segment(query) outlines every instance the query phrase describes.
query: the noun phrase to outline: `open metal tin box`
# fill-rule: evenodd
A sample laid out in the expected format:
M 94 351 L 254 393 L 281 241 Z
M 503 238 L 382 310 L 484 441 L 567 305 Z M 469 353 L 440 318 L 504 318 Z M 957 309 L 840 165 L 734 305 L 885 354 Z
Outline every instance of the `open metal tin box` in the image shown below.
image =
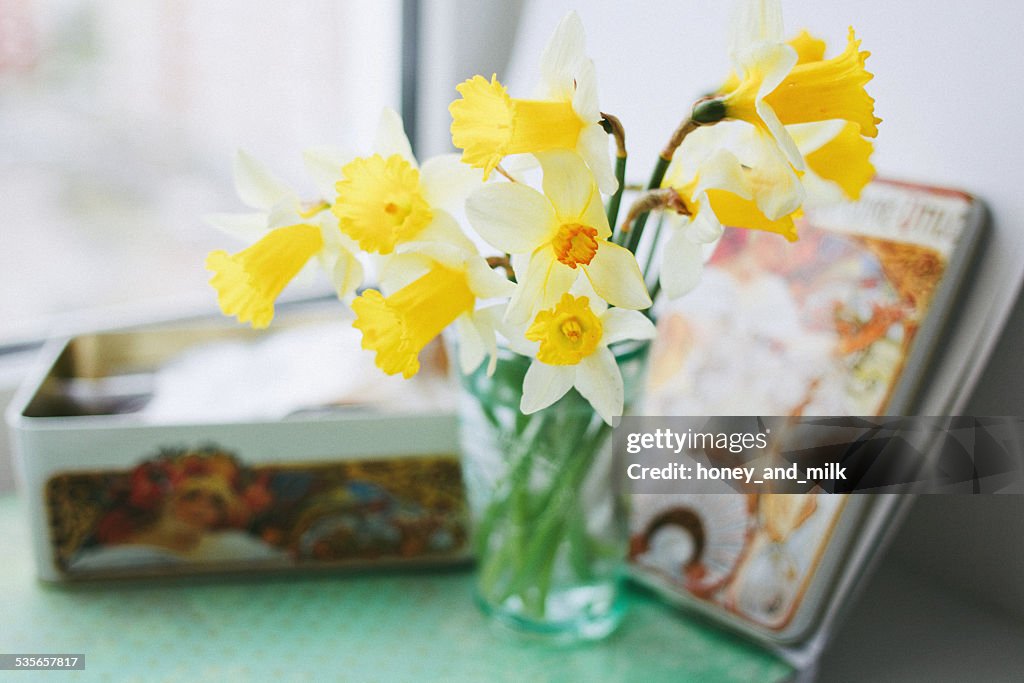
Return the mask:
M 311 329 L 338 316 L 335 308 L 329 313 L 305 310 L 285 315 L 272 333 L 261 335 L 220 320 L 86 335 L 50 342 L 10 407 L 7 415 L 14 443 L 18 479 L 29 509 L 38 575 L 45 581 L 228 572 L 273 571 L 384 564 L 461 562 L 469 558 L 468 517 L 458 455 L 457 420 L 445 401 L 379 401 L 372 405 L 353 400 L 301 409 L 280 419 L 247 419 L 218 421 L 154 420 L 145 415 L 159 367 L 193 348 L 232 341 L 256 345 L 281 330 Z M 439 347 L 426 358 L 424 376 L 409 381 L 410 397 L 426 381 L 450 396 L 444 350 Z M 210 391 L 216 380 L 195 388 L 197 392 Z

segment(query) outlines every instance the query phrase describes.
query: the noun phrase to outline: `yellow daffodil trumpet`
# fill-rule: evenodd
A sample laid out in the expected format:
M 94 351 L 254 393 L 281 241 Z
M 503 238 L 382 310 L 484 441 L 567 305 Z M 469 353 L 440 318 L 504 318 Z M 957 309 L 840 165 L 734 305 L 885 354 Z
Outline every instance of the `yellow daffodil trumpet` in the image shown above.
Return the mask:
M 473 308 L 475 300 L 465 273 L 438 265 L 417 280 L 387 297 L 375 290 L 368 290 L 353 301 L 352 308 L 356 315 L 353 326 L 363 332 L 363 348 L 376 352 L 376 365 L 388 375 L 401 374 L 408 379 L 420 370 L 418 355 L 422 349 L 460 316 Z

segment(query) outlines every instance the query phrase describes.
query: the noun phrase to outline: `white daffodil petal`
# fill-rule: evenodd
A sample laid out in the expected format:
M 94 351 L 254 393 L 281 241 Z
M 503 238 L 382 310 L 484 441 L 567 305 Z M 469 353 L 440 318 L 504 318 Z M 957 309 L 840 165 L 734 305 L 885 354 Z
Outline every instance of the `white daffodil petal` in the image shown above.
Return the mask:
M 417 164 L 412 152 L 411 146 L 404 130 L 402 119 L 397 112 L 390 108 L 385 108 L 382 112 L 379 122 L 372 150 L 386 159 L 391 155 L 398 154 L 415 167 Z
M 530 179 L 540 167 L 539 162 L 533 154 L 527 153 L 520 153 L 507 156 L 502 162 L 502 166 L 507 173 L 517 182 L 531 184 Z
M 721 151 L 728 151 L 736 127 L 731 124 L 738 123 L 727 120 L 716 125 L 700 127 L 685 138 L 681 146 L 675 154 L 665 177 L 668 185 L 679 187 L 687 185 L 695 176 L 705 174 L 705 167 L 713 157 Z
M 577 150 L 586 162 L 593 174 L 601 192 L 608 195 L 612 194 L 618 189 L 618 183 L 613 170 L 609 148 L 609 137 L 598 123 L 586 127 L 581 131 L 577 144 Z
M 473 323 L 469 314 L 464 314 L 455 319 L 455 329 L 458 336 L 458 352 L 460 368 L 464 375 L 468 375 L 475 371 L 482 362 L 486 354 L 486 348 L 477 328 Z
M 804 159 L 792 138 L 771 107 L 763 100 L 758 100 L 755 105 L 757 112 L 788 161 L 798 171 L 805 170 L 806 164 Z
M 333 203 L 337 194 L 336 185 L 342 178 L 341 168 L 349 160 L 355 156 L 339 149 L 327 147 L 316 147 L 307 149 L 303 153 L 304 164 L 307 172 L 313 181 L 322 198 Z
M 837 183 L 822 178 L 809 169 L 800 179 L 806 195 L 804 206 L 810 208 L 833 206 L 849 201 L 842 189 Z
M 748 70 L 756 70 L 761 72 L 762 79 L 759 85 L 757 99 L 760 100 L 772 93 L 782 83 L 792 70 L 799 58 L 794 48 L 784 43 L 762 43 L 752 44 L 746 51 L 743 58 Z
M 743 166 L 737 157 L 730 150 L 720 149 L 711 155 L 700 169 L 697 185 L 693 195 L 698 196 L 710 189 L 717 189 L 729 191 L 745 199 L 752 199 L 752 193 L 749 182 L 744 172 Z
M 795 49 L 783 43 L 755 43 L 741 51 L 740 62 L 743 73 L 760 73 L 761 78 L 755 103 L 756 112 L 761 121 L 775 140 L 791 164 L 798 170 L 803 170 L 805 163 L 794 142 L 774 111 L 764 98 L 775 90 L 783 81 L 797 63 L 798 57 Z
M 544 90 L 548 97 L 567 100 L 571 98 L 575 86 L 574 81 L 579 64 L 585 59 L 585 34 L 581 19 L 575 11 L 570 11 L 559 23 L 542 54 L 540 66 Z
M 525 338 L 525 332 L 533 321 L 529 320 L 523 323 L 514 324 L 509 322 L 504 314 L 507 307 L 499 305 L 496 309 L 501 312 L 502 316 L 496 320 L 495 329 L 502 339 L 503 346 L 513 352 L 523 356 L 532 358 L 536 356 L 539 348 L 539 343 L 531 341 Z
M 596 69 L 591 59 L 585 58 L 580 62 L 579 67 L 575 75 L 575 91 L 572 101 L 574 110 L 582 120 L 589 123 L 599 121 L 601 117 L 598 99 Z
M 784 39 L 784 28 L 781 4 L 780 0 L 744 0 L 737 4 L 733 20 L 731 24 L 730 51 L 734 55 L 746 46 L 756 43 L 781 43 Z
M 378 267 L 378 279 L 381 291 L 385 296 L 389 296 L 427 274 L 435 265 L 433 259 L 421 253 L 414 252 L 410 253 L 396 253 L 380 260 Z
M 270 208 L 266 218 L 268 228 L 274 229 L 302 223 L 307 224 L 313 224 L 317 221 L 313 219 L 303 218 L 298 211 L 298 201 L 293 197 L 287 197 Z
M 582 359 L 578 365 L 574 385 L 581 395 L 589 401 L 594 409 L 608 424 L 612 424 L 614 418 L 622 415 L 624 400 L 624 388 L 621 373 L 610 350 L 602 346 L 589 356 Z
M 472 315 L 472 320 L 483 343 L 486 352 L 490 358 L 487 370 L 487 375 L 491 376 L 496 368 L 498 353 L 496 330 L 497 330 L 504 312 L 505 304 L 497 304 L 477 310 Z
M 586 266 L 581 266 L 599 296 L 612 305 L 634 310 L 645 309 L 651 305 L 651 300 L 646 288 L 639 266 L 634 255 L 627 249 L 611 242 L 603 241 L 600 245 L 592 261 Z
M 339 299 L 346 300 L 355 292 L 362 283 L 364 276 L 364 270 L 362 264 L 352 253 L 345 250 L 340 250 L 333 254 L 321 253 L 319 257 L 321 267 L 327 274 Z
M 305 264 L 289 283 L 287 287 L 297 289 L 306 289 L 312 286 L 316 280 L 317 274 L 321 266 L 319 259 L 311 258 Z
M 503 298 L 511 296 L 515 290 L 515 284 L 508 279 L 504 272 L 491 268 L 483 258 L 470 258 L 467 264 L 466 272 L 470 288 L 479 299 Z
M 557 226 L 554 212 L 549 201 L 542 194 L 531 188 L 517 183 L 502 183 L 483 186 L 470 195 L 466 203 L 467 218 L 474 229 L 488 244 L 504 253 L 528 253 L 550 241 Z
M 358 245 L 352 238 L 340 231 L 338 219 L 331 211 L 321 211 L 310 223 L 320 227 L 325 249 L 336 251 L 343 249 L 355 254 L 360 252 Z
M 522 281 L 526 276 L 533 253 L 526 254 L 526 253 L 517 254 L 513 253 L 510 259 L 514 274 L 517 281 Z
M 760 143 L 753 148 L 760 152 L 753 171 L 758 177 L 757 185 L 759 189 L 754 196 L 757 206 L 768 219 L 775 220 L 794 212 L 802 205 L 805 195 L 801 182 L 793 168 L 771 143 L 762 134 Z
M 686 229 L 686 235 L 689 240 L 697 244 L 709 244 L 721 238 L 724 229 L 709 203 L 703 201 L 697 215 L 689 224 Z
M 292 196 L 292 192 L 288 187 L 269 172 L 253 157 L 242 150 L 237 150 L 234 162 L 234 178 L 236 190 L 243 203 L 252 208 L 266 211 L 286 197 Z
M 231 213 L 222 213 L 210 214 L 204 217 L 205 222 L 213 227 L 230 236 L 248 243 L 256 242 L 268 229 L 266 213 L 256 212 L 243 214 Z
M 438 242 L 451 244 L 469 253 L 476 253 L 476 246 L 465 234 L 452 216 L 444 210 L 435 209 L 432 221 L 417 234 L 414 238 L 416 242 Z
M 448 154 L 433 157 L 425 161 L 420 171 L 420 179 L 426 200 L 433 208 L 440 208 L 451 213 L 457 213 L 462 210 L 466 197 L 483 182 L 482 171 L 461 162 L 458 154 Z
M 579 218 L 579 222 L 589 226 L 597 230 L 597 240 L 606 240 L 611 237 L 612 232 L 609 225 L 605 208 L 602 199 L 601 194 L 595 190 L 589 203 L 583 213 Z
M 558 366 L 548 365 L 535 360 L 531 364 L 524 378 L 520 409 L 525 414 L 531 414 L 551 405 L 567 393 L 572 387 L 576 378 L 576 368 L 572 366 Z
M 576 297 L 587 297 L 592 311 L 599 316 L 608 310 L 608 305 L 595 291 L 588 278 L 584 277 L 578 277 L 568 292 Z
M 690 240 L 685 231 L 676 229 L 664 246 L 662 266 L 660 273 L 660 282 L 665 295 L 671 300 L 677 299 L 689 292 L 699 283 L 703 268 L 703 258 L 702 247 Z
M 568 291 L 577 276 L 577 272 L 556 260 L 552 249 L 542 248 L 532 255 L 524 277 L 520 277 L 510 301 L 506 314 L 506 320 L 512 323 L 523 323 L 531 319 L 537 311 L 554 305 L 564 293 Z
M 592 174 L 580 156 L 573 151 L 558 150 L 536 154 L 543 169 L 543 190 L 553 207 L 560 223 L 575 222 L 582 215 L 592 202 L 597 191 Z
M 788 125 L 786 129 L 802 154 L 806 156 L 816 151 L 832 140 L 842 132 L 847 122 L 840 120 L 827 121 Z
M 656 329 L 652 321 L 641 312 L 617 308 L 611 308 L 601 315 L 602 329 L 601 343 L 606 346 L 618 342 L 628 340 L 646 340 L 653 339 L 656 334 Z
M 405 243 L 396 248 L 394 254 L 405 255 L 418 255 L 429 259 L 448 268 L 457 269 L 462 269 L 468 257 L 476 254 L 464 250 L 453 244 L 441 242 L 425 242 L 417 241 Z

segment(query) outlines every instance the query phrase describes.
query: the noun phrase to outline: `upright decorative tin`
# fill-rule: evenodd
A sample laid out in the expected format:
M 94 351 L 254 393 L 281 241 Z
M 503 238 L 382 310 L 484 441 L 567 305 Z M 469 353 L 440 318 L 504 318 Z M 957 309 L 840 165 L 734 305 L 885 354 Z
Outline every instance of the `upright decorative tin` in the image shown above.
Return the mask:
M 943 328 L 955 322 L 957 302 L 985 228 L 985 208 L 974 198 L 961 192 L 877 180 L 865 188 L 860 201 L 812 209 L 800 225 L 800 240 L 790 248 L 773 236 L 738 230 L 727 232 L 707 265 L 700 285 L 691 294 L 660 312 L 660 336 L 655 347 L 648 415 L 689 415 L 864 416 L 912 414 L 930 390 L 927 368 L 939 351 Z M 797 664 L 807 660 L 823 644 L 827 631 L 908 502 L 909 496 L 736 493 L 725 487 L 722 495 L 635 495 L 631 523 L 632 574 L 669 598 L 778 649 Z

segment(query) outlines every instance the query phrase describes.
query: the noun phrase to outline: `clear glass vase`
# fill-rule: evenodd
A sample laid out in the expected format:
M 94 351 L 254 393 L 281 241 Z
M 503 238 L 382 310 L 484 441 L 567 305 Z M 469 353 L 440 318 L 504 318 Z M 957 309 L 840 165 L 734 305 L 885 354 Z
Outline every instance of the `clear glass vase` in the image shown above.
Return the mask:
M 600 639 L 613 631 L 623 616 L 620 582 L 627 546 L 627 523 L 624 499 L 612 468 L 611 428 L 574 389 L 550 407 L 528 416 L 519 411 L 523 380 L 531 360 L 503 351 L 491 377 L 484 366 L 464 378 L 460 409 L 465 478 L 474 519 L 474 542 L 477 564 L 476 591 L 480 607 L 496 621 L 515 630 L 560 642 Z M 615 353 L 624 379 L 627 412 L 643 386 L 649 343 L 636 343 Z

